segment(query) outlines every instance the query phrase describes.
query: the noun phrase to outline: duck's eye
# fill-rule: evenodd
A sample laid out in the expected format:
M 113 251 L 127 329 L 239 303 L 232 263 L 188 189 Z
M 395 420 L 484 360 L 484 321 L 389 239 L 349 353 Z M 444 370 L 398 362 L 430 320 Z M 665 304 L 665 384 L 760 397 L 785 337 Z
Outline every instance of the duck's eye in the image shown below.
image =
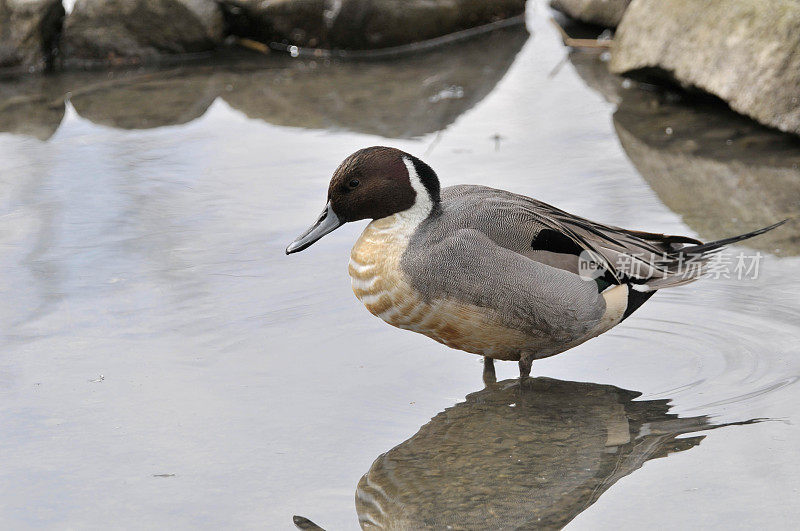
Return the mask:
M 359 184 L 359 180 L 357 179 L 352 179 L 348 184 L 351 189 L 357 187 Z

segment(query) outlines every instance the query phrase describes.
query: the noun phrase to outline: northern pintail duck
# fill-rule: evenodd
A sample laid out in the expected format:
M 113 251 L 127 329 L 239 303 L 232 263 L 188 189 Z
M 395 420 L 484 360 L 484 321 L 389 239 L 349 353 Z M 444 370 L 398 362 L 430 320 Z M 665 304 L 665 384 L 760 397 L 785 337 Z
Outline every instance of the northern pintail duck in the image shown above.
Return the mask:
M 420 159 L 391 147 L 370 147 L 351 154 L 336 170 L 329 185 L 327 205 L 316 222 L 285 249 L 287 254 L 301 251 L 347 222 L 372 219 L 351 250 L 349 270 L 355 295 L 369 311 L 393 326 L 421 333 L 450 347 L 484 356 L 484 377 L 493 379 L 493 359 L 519 361 L 520 378 L 529 376 L 532 361 L 563 352 L 607 331 L 627 318 L 659 289 L 682 285 L 702 277 L 714 252 L 728 244 L 761 234 L 783 223 L 708 244 L 690 237 L 634 231 L 589 221 L 529 197 L 478 185 L 458 185 L 441 189 L 436 173 Z

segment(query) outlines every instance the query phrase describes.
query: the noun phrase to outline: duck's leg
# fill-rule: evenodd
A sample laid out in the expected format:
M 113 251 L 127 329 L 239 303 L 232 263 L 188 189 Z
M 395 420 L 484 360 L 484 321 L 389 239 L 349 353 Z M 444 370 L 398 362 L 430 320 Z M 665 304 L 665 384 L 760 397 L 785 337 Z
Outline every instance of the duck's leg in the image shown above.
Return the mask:
M 497 382 L 494 364 L 494 359 L 484 356 L 484 360 L 483 379 L 485 385 L 489 385 L 493 384 Z
M 529 378 L 532 366 L 532 362 L 535 357 L 530 353 L 523 353 L 520 358 L 519 363 L 520 381 L 524 381 L 525 379 Z

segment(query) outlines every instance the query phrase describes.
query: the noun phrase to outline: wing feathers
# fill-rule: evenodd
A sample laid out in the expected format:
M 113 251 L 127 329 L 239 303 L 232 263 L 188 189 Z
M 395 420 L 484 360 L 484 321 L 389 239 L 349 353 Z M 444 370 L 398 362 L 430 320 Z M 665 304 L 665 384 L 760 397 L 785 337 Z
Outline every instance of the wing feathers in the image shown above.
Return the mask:
M 490 226 L 502 225 L 503 233 L 524 233 L 514 237 L 502 238 L 509 249 L 557 268 L 577 272 L 578 258 L 574 260 L 576 268 L 565 267 L 565 260 L 554 260 L 553 256 L 582 256 L 596 262 L 602 270 L 603 279 L 614 284 L 631 283 L 637 291 L 644 292 L 687 284 L 703 276 L 708 270 L 709 263 L 724 246 L 762 234 L 783 224 L 786 220 L 752 232 L 708 243 L 689 237 L 630 230 L 595 222 L 576 216 L 540 201 L 508 192 L 480 186 L 458 186 L 445 189 L 445 194 L 462 202 L 461 206 L 472 212 Z M 515 248 L 527 242 L 527 248 Z

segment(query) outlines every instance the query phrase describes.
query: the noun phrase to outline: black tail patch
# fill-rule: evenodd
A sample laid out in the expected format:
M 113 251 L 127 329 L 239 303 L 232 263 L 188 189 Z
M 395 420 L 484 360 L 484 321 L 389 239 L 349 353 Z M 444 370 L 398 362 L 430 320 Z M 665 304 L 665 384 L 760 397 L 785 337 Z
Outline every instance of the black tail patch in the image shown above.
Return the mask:
M 628 284 L 628 300 L 627 307 L 620 322 L 624 321 L 626 319 L 652 296 L 656 291 L 641 292 L 634 289 L 633 285 Z

